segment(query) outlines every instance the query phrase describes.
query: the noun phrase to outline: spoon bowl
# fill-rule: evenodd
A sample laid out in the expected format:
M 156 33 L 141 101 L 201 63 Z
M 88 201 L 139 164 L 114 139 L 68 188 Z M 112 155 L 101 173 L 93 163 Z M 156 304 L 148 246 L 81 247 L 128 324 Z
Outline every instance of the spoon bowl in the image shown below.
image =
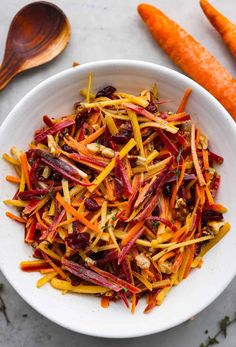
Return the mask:
M 4 57 L 0 71 L 0 90 L 2 90 L 11 80 L 14 76 L 23 71 L 43 64 L 49 62 L 61 53 L 66 47 L 68 43 L 70 35 L 70 25 L 66 16 L 60 8 L 53 4 L 41 1 L 29 4 L 24 7 L 17 13 L 13 19 L 9 29 Z

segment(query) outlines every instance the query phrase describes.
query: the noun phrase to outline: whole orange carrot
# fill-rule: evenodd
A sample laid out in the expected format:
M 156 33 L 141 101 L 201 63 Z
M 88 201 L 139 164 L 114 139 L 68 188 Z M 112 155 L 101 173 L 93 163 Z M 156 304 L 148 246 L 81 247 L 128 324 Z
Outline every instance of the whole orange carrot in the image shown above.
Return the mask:
M 181 67 L 183 71 L 200 84 L 218 99 L 236 121 L 236 81 L 222 65 L 198 42 L 191 36 L 187 32 L 158 9 L 151 5 L 147 4 L 142 4 L 138 6 L 138 11 L 145 23 L 157 42 L 175 63 Z
M 200 0 L 200 4 L 202 9 L 207 17 L 211 23 L 219 33 L 230 50 L 234 56 L 235 58 L 236 56 L 236 24 L 232 23 L 228 18 L 224 16 L 206 0 Z

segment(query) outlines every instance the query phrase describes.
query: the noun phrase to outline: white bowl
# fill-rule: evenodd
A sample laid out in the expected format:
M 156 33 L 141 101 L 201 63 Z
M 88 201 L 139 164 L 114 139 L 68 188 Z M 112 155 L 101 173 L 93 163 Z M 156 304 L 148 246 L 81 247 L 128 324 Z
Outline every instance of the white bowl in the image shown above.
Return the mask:
M 212 250 L 205 257 L 202 269 L 193 271 L 180 285 L 172 289 L 161 307 L 157 307 L 149 314 L 142 314 L 146 303 L 141 300 L 137 307 L 137 311 L 134 316 L 125 308 L 121 302 L 111 304 L 108 310 L 100 307 L 100 299 L 90 296 L 70 294 L 64 295 L 47 285 L 38 290 L 34 284 L 41 274 L 22 272 L 19 268 L 20 261 L 29 259 L 32 253 L 31 248 L 23 243 L 24 230 L 22 226 L 8 219 L 4 214 L 8 209 L 2 202 L 0 206 L 1 215 L 0 224 L 0 268 L 8 280 L 15 289 L 24 299 L 28 303 L 44 316 L 62 326 L 77 332 L 102 337 L 119 338 L 141 336 L 159 332 L 175 326 L 195 315 L 208 305 L 225 289 L 236 273 L 235 248 L 236 250 L 235 221 L 234 215 L 236 206 L 235 193 L 236 183 L 235 179 L 236 175 L 235 153 L 236 147 L 236 125 L 222 106 L 210 94 L 197 84 L 188 78 L 174 71 L 164 67 L 144 62 L 121 60 L 112 60 L 86 64 L 60 73 L 48 79 L 36 87 L 23 98 L 11 112 L 0 129 L 0 146 L 1 152 L 8 152 L 10 147 L 14 145 L 25 150 L 33 135 L 35 129 L 41 125 L 41 117 L 45 114 L 56 116 L 70 113 L 75 101 L 79 100 L 79 90 L 86 85 L 89 72 L 93 73 L 93 87 L 95 91 L 109 84 L 113 85 L 120 90 L 135 93 L 147 88 L 151 88 L 154 82 L 158 83 L 160 95 L 171 100 L 170 109 L 176 110 L 182 96 L 187 87 L 192 87 L 193 91 L 187 106 L 188 110 L 204 132 L 209 136 L 211 148 L 225 158 L 224 164 L 219 168 L 222 178 L 218 200 L 228 207 L 229 211 L 224 217 L 233 225 L 230 233 Z M 11 172 L 10 167 L 1 159 L 0 166 L 0 176 L 1 182 L 0 201 L 12 197 L 15 191 L 14 185 L 3 181 L 4 177 Z

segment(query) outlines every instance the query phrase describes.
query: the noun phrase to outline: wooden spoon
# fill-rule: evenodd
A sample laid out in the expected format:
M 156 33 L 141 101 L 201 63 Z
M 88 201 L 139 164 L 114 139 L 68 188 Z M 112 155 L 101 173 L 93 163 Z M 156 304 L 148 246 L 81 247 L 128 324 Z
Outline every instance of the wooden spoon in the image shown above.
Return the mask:
M 43 1 L 42 1 L 29 4 L 21 9 L 15 16 L 13 19 L 9 29 L 4 57 L 0 71 L 0 90 L 2 90 L 11 80 L 14 76 L 23 71 L 40 65 L 49 62 L 62 52 L 67 45 L 70 35 L 70 24 L 64 13 L 56 5 Z

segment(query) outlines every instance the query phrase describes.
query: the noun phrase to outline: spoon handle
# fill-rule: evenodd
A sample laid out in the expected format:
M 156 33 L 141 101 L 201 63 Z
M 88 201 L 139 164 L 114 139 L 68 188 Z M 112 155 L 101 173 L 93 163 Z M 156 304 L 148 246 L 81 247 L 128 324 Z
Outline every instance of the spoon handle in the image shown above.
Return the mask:
M 14 76 L 20 72 L 21 70 L 22 63 L 23 61 L 13 55 L 11 55 L 6 59 L 4 59 L 2 64 L 0 68 L 0 90 L 1 90 L 12 80 Z

